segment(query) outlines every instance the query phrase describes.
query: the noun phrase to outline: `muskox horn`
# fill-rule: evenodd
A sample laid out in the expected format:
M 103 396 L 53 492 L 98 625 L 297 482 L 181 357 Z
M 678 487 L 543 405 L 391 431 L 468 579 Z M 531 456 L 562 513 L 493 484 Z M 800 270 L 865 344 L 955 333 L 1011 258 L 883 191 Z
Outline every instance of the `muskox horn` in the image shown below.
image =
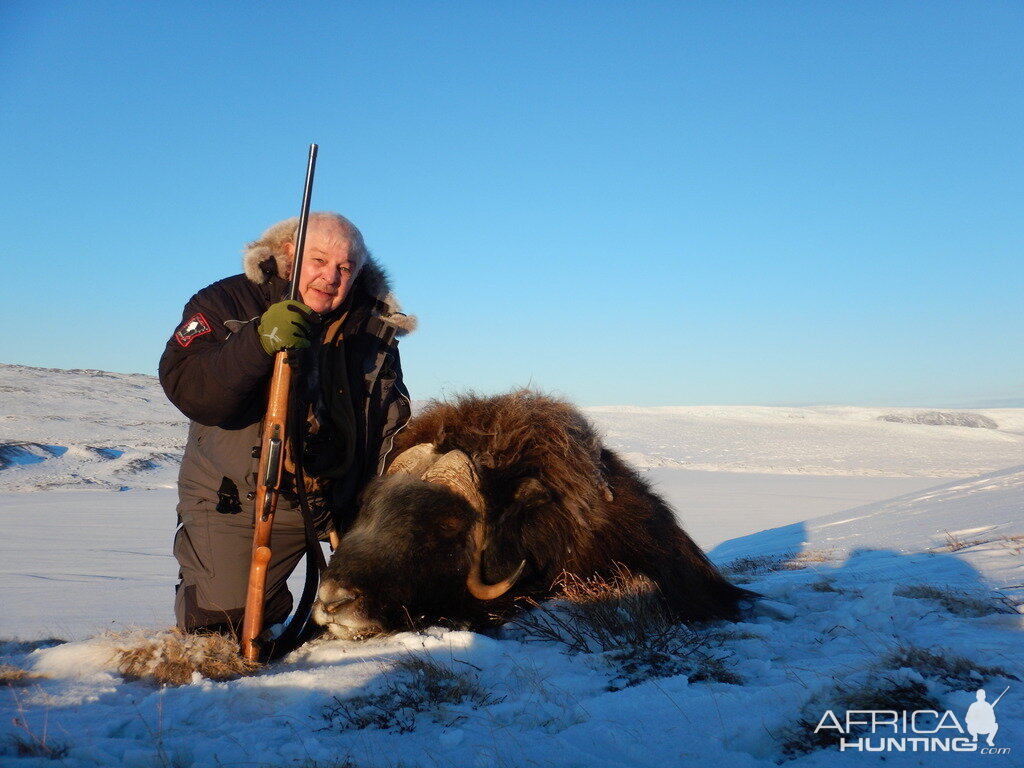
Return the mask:
M 479 480 L 472 462 L 464 452 L 457 450 L 453 450 L 446 453 L 432 464 L 422 475 L 422 480 L 427 482 L 445 486 L 466 500 L 479 515 L 483 514 L 485 504 L 479 489 Z
M 466 582 L 467 589 L 478 600 L 493 600 L 505 594 L 514 584 L 524 569 L 527 562 L 523 560 L 511 576 L 495 584 L 486 584 L 482 578 L 482 555 L 486 545 L 485 504 L 479 488 L 479 479 L 472 461 L 464 452 L 456 450 L 447 453 L 431 467 L 423 476 L 423 480 L 445 486 L 465 499 L 477 514 L 477 521 L 473 527 L 473 556 Z
M 482 557 L 486 544 L 486 527 L 481 516 L 474 525 L 472 534 L 474 546 L 473 557 L 466 581 L 467 588 L 473 597 L 483 601 L 492 600 L 502 596 L 512 587 L 521 575 L 527 563 L 524 559 L 509 577 L 495 584 L 486 584 L 482 578 Z
M 414 446 L 400 453 L 393 461 L 387 470 L 386 475 L 401 474 L 410 474 L 417 477 L 421 477 L 440 457 L 434 445 L 429 443 L 422 443 Z

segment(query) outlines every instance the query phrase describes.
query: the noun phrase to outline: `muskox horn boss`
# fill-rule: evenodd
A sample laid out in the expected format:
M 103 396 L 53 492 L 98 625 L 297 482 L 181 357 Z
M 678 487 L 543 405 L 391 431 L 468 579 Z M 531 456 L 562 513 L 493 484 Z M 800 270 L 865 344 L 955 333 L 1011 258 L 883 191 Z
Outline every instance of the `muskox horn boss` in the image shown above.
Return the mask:
M 434 445 L 429 443 L 421 443 L 402 452 L 393 460 L 387 471 L 386 475 L 407 474 L 420 477 L 441 457 Z

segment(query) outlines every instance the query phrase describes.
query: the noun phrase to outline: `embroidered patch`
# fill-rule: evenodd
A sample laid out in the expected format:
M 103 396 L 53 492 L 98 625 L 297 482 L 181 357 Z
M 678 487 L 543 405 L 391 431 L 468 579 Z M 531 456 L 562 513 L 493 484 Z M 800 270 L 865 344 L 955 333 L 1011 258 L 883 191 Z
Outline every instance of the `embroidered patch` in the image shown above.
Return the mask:
M 202 313 L 198 313 L 182 324 L 175 333 L 175 337 L 183 347 L 188 347 L 192 342 L 196 338 L 212 331 L 211 327 Z

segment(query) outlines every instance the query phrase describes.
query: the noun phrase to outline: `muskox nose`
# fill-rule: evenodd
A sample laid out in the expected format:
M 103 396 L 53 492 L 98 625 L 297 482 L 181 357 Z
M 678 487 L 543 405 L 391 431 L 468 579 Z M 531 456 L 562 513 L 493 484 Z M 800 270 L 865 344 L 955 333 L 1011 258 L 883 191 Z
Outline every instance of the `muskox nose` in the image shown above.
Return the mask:
M 362 591 L 356 588 L 349 589 L 336 584 L 324 583 L 319 590 L 319 600 L 322 610 L 328 614 L 334 614 L 359 599 L 362 595 Z

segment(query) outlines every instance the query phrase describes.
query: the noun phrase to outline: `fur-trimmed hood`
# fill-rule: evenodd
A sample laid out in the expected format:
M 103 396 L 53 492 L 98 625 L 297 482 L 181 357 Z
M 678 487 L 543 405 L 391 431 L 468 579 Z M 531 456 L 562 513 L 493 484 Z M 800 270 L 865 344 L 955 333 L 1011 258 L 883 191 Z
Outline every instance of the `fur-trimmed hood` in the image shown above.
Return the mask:
M 349 230 L 352 251 L 361 258 L 363 265 L 352 288 L 353 291 L 361 291 L 379 303 L 379 316 L 382 321 L 395 327 L 397 335 L 403 336 L 415 330 L 417 323 L 416 317 L 403 312 L 397 299 L 392 292 L 388 275 L 365 247 L 361 233 L 346 219 L 337 214 L 313 213 L 311 217 L 329 217 L 336 220 Z M 284 244 L 292 242 L 298 223 L 298 217 L 293 217 L 272 226 L 257 240 L 248 244 L 243 252 L 243 269 L 246 276 L 255 283 L 264 284 L 276 276 L 286 281 L 291 279 L 292 261 L 284 252 Z

